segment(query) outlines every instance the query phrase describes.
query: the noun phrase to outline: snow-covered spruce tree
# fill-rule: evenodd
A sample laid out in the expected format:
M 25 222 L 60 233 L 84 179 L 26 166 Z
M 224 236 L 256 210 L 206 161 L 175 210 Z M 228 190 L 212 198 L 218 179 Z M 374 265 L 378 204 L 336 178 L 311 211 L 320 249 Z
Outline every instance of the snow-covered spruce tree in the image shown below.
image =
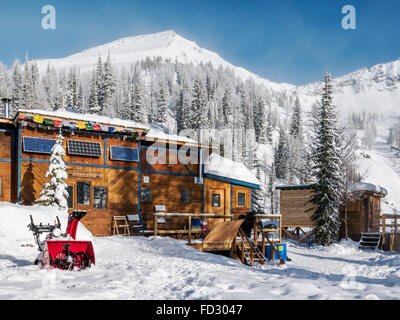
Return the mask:
M 253 200 L 253 205 L 254 211 L 259 212 L 263 212 L 265 209 L 265 204 L 264 197 L 265 199 L 264 185 L 262 182 L 262 163 L 259 159 L 255 158 L 254 162 L 254 166 L 256 169 L 256 176 L 260 183 L 260 189 L 257 189 L 253 190 L 252 198 Z
M 63 160 L 63 156 L 65 156 L 65 151 L 63 147 L 63 136 L 60 132 L 54 145 L 51 152 L 49 169 L 46 174 L 46 178 L 50 178 L 50 182 L 46 183 L 43 187 L 40 198 L 35 201 L 41 205 L 48 206 L 53 206 L 57 207 L 61 211 L 67 211 L 68 207 L 67 198 L 68 200 L 67 184 L 64 182 L 68 177 L 66 170 L 66 167 Z
M 275 149 L 274 160 L 275 167 L 276 177 L 280 179 L 286 180 L 288 176 L 289 168 L 289 151 L 287 137 L 285 131 L 283 127 L 281 127 L 280 132 L 278 144 L 277 148 Z
M 339 206 L 341 202 L 341 188 L 342 182 L 340 149 L 337 144 L 338 131 L 336 125 L 336 115 L 332 97 L 333 91 L 330 74 L 328 71 L 325 76 L 321 104 L 318 110 L 317 118 L 313 119 L 314 139 L 314 144 L 312 150 L 312 159 L 314 164 L 312 169 L 316 182 L 316 187 L 314 192 L 310 201 L 313 205 L 313 213 L 311 217 L 314 225 L 314 234 L 317 242 L 323 245 L 329 245 L 333 239 L 337 237 L 340 227 Z
M 157 120 L 161 125 L 165 125 L 167 120 L 167 109 L 166 94 L 166 90 L 164 82 L 163 82 L 161 83 L 160 84 L 160 88 L 159 93 L 157 99 Z
M 210 121 L 208 112 L 209 108 L 207 101 L 203 83 L 201 79 L 197 77 L 194 84 L 192 94 L 193 97 L 192 102 L 192 124 L 191 128 L 196 129 L 206 128 L 210 128 Z
M 295 106 L 294 104 L 293 112 L 290 125 L 290 135 L 295 138 L 302 140 L 303 136 L 303 130 L 302 125 L 303 127 L 302 120 L 302 114 L 300 102 L 298 97 L 296 97 Z

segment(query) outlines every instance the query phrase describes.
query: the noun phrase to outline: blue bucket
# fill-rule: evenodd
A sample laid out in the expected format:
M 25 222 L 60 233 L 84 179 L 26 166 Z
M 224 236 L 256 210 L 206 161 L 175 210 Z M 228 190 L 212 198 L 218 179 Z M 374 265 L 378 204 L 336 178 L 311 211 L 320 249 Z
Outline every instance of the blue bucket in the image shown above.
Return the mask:
M 274 246 L 283 260 L 283 261 L 287 261 L 287 249 L 286 244 L 275 244 Z M 270 245 L 266 245 L 265 250 L 265 257 L 269 260 L 271 260 L 271 247 Z M 279 258 L 275 251 L 274 253 L 273 251 L 274 256 L 274 260 L 279 260 Z

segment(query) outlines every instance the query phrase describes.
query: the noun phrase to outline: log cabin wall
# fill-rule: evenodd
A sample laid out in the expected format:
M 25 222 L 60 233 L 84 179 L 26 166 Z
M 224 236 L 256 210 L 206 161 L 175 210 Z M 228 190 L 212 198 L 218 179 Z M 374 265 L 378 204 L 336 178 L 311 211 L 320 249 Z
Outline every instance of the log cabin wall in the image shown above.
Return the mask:
M 15 137 L 15 131 L 13 127 L 12 126 L 0 126 L 0 201 L 12 202 L 16 202 L 16 187 L 15 183 L 16 179 L 16 174 L 15 167 L 16 169 L 14 152 L 16 140 Z
M 66 182 L 70 189 L 71 200 L 70 211 L 75 209 L 87 211 L 87 215 L 82 219 L 82 223 L 95 235 L 101 236 L 110 235 L 112 231 L 111 219 L 112 215 L 122 215 L 138 212 L 138 162 L 117 161 L 110 159 L 110 146 L 122 146 L 138 148 L 138 142 L 132 139 L 128 140 L 100 134 L 64 131 L 64 147 L 66 154 L 64 161 L 67 166 L 68 178 Z M 49 166 L 49 154 L 44 154 L 25 152 L 21 141 L 20 148 L 20 203 L 24 205 L 31 205 L 40 197 L 40 193 L 47 180 L 45 176 Z M 74 140 L 94 142 L 99 142 L 102 149 L 102 155 L 98 157 L 72 155 L 67 152 L 67 140 Z M 59 132 L 25 127 L 21 129 L 21 140 L 26 137 L 55 139 Z M 78 188 L 85 184 L 88 189 L 88 197 L 83 201 L 78 198 Z M 104 194 L 105 200 L 104 204 L 95 203 L 95 194 L 100 192 Z
M 312 227 L 312 223 L 311 218 L 312 212 L 308 212 L 306 211 L 314 206 L 309 201 L 312 195 L 312 189 L 291 189 L 287 190 L 280 190 L 280 213 L 282 216 L 282 227 Z
M 367 192 L 363 192 L 358 198 L 352 200 L 347 203 L 347 222 L 348 234 L 351 239 L 355 241 L 360 241 L 361 233 L 366 232 L 380 232 L 380 200 L 382 195 Z M 345 237 L 345 205 L 340 206 L 340 214 L 342 222 L 340 233 L 341 237 Z
M 239 219 L 240 215 L 251 211 L 252 209 L 252 189 L 248 187 L 240 186 L 232 186 L 232 214 L 234 217 L 234 219 Z

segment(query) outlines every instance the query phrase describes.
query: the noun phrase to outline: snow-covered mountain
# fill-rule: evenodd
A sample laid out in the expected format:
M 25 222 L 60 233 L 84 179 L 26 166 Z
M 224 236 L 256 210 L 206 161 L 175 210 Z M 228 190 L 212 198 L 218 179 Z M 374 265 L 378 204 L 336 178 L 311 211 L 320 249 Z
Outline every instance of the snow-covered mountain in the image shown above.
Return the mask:
M 104 61 L 109 53 L 114 68 L 128 68 L 136 62 L 144 60 L 147 58 L 155 58 L 159 57 L 182 63 L 204 64 L 211 63 L 214 68 L 225 67 L 233 69 L 236 76 L 244 80 L 251 78 L 257 83 L 262 84 L 273 90 L 294 90 L 295 86 L 287 84 L 278 84 L 262 78 L 257 75 L 252 73 L 241 67 L 234 66 L 219 56 L 218 54 L 200 47 L 193 41 L 188 40 L 182 37 L 172 30 L 152 34 L 142 35 L 124 38 L 74 54 L 65 58 L 36 60 L 40 72 L 46 71 L 48 64 L 56 69 L 68 69 L 74 66 L 78 66 L 81 72 L 92 71 L 96 65 L 99 55 Z
M 366 111 L 380 113 L 386 115 L 391 115 L 400 112 L 400 59 L 395 61 L 384 64 L 379 64 L 369 68 L 364 68 L 337 78 L 333 80 L 335 95 L 335 103 L 341 110 L 346 112 L 359 111 Z M 319 98 L 322 91 L 322 82 L 316 82 L 304 86 L 298 87 L 298 91 L 300 98 L 304 105 L 309 105 L 315 102 Z
M 271 92 L 283 93 L 287 97 L 291 97 L 297 93 L 303 106 L 307 111 L 320 97 L 322 82 L 313 83 L 303 86 L 299 86 L 283 83 L 276 83 L 263 78 L 241 67 L 230 64 L 216 53 L 200 47 L 193 41 L 187 40 L 172 30 L 152 34 L 142 35 L 124 38 L 80 52 L 64 58 L 36 60 L 40 73 L 44 72 L 49 65 L 57 70 L 66 69 L 76 66 L 83 72 L 88 72 L 93 70 L 100 55 L 104 61 L 109 53 L 114 68 L 129 68 L 133 63 L 150 58 L 160 57 L 183 63 L 203 64 L 211 63 L 214 68 L 223 67 L 231 68 L 236 76 L 244 80 L 250 78 Z M 370 68 L 364 68 L 334 79 L 335 96 L 335 103 L 341 111 L 366 111 L 382 113 L 394 113 L 398 111 L 398 101 L 400 101 L 400 59 L 386 64 L 379 64 Z

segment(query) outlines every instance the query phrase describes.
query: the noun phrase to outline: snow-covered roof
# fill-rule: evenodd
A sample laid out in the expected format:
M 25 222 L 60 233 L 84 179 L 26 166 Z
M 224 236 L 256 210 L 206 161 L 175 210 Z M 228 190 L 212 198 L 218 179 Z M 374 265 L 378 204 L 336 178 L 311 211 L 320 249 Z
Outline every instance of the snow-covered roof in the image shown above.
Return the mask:
M 43 115 L 48 116 L 61 118 L 69 120 L 89 121 L 98 123 L 118 126 L 130 128 L 143 129 L 150 129 L 149 127 L 143 124 L 134 121 L 128 120 L 124 120 L 116 118 L 111 118 L 106 116 L 102 116 L 94 114 L 84 114 L 72 112 L 66 110 L 62 110 L 52 111 L 35 109 L 33 110 L 21 109 L 17 111 L 20 113 L 27 113 Z
M 94 114 L 84 114 L 72 112 L 65 110 L 60 110 L 54 111 L 34 109 L 34 110 L 21 109 L 17 111 L 20 113 L 28 113 L 35 114 L 52 117 L 60 118 L 68 120 L 89 121 L 97 123 L 129 128 L 148 130 L 150 130 L 146 137 L 149 140 L 154 139 L 158 139 L 191 143 L 197 143 L 195 140 L 182 136 L 172 134 L 168 134 L 164 132 L 160 129 L 130 120 L 124 120 L 116 118 L 111 118 L 106 116 L 102 116 Z
M 378 185 L 370 184 L 372 183 L 359 182 L 355 182 L 349 185 L 349 192 L 364 191 L 368 191 L 385 195 L 386 196 L 388 195 L 388 191 L 384 188 Z
M 236 162 L 218 155 L 214 153 L 212 153 L 206 162 L 204 168 L 204 173 L 213 175 L 229 179 L 247 183 L 259 186 L 261 184 L 258 180 L 242 163 Z

